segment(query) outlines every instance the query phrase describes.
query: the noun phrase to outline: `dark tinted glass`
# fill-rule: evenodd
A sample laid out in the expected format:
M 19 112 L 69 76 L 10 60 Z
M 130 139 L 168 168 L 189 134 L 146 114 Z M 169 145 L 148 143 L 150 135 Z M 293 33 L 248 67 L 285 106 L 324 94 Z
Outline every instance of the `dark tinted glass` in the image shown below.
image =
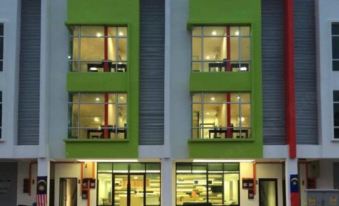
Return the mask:
M 332 34 L 335 35 L 339 35 L 339 23 L 333 23 L 332 26 Z
M 4 70 L 3 69 L 3 62 L 4 61 L 0 60 L 0 71 Z
M 339 103 L 335 103 L 337 104 L 334 104 L 334 126 L 339 126 Z
M 334 91 L 333 94 L 333 101 L 338 102 L 339 102 L 339 91 Z
M 334 36 L 336 37 L 332 37 L 332 53 L 333 59 L 339 59 L 339 36 Z
M 334 138 L 339 139 L 339 128 L 335 128 L 337 129 L 334 129 Z
M 0 36 L 3 36 L 4 31 L 3 30 L 3 24 L 0 24 Z
M 334 60 L 333 63 L 333 71 L 339 71 L 339 60 Z
M 3 37 L 0 37 L 0 59 L 3 59 Z

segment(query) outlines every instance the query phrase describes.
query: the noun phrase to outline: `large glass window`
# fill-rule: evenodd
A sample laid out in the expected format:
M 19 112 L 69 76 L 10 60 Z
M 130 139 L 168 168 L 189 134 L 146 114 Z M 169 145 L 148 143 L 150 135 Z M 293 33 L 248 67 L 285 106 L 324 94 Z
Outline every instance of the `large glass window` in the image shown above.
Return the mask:
M 0 23 L 0 71 L 3 71 L 3 55 L 4 51 L 3 53 L 4 49 L 4 27 L 3 23 Z
M 230 205 L 235 206 L 239 205 L 239 163 L 177 163 L 176 174 L 176 206 L 185 205 L 185 203 L 210 203 L 213 205 L 226 206 Z
M 339 71 L 339 23 L 332 23 L 332 63 L 333 71 Z
M 193 71 L 212 72 L 236 72 L 243 71 L 241 72 L 249 71 L 251 62 L 251 31 L 249 26 L 225 26 L 223 27 L 201 26 L 199 27 L 194 27 L 192 33 L 192 67 Z
M 339 139 L 339 91 L 335 91 L 333 92 L 334 108 L 334 137 L 335 139 Z
M 70 110 L 69 137 L 74 138 L 91 139 L 95 138 L 116 139 L 127 139 L 127 95 L 122 93 L 76 93 L 70 95 L 70 100 L 69 104 Z
M 98 198 L 97 205 L 102 206 L 161 206 L 160 199 L 160 163 L 98 163 Z
M 251 112 L 250 93 L 203 93 L 199 94 L 193 94 L 192 101 L 192 138 L 206 139 L 229 138 L 249 138 L 251 129 Z
M 97 26 L 76 26 L 71 29 L 71 34 L 72 44 L 71 53 L 69 57 L 72 71 L 91 72 L 127 72 L 127 60 L 128 56 L 127 49 L 127 27 L 119 27 Z

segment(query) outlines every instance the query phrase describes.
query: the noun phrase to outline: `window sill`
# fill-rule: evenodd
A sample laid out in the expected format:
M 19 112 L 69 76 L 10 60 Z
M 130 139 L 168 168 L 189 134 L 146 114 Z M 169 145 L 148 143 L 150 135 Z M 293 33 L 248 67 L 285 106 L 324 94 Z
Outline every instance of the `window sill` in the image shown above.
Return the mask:
M 114 142 L 118 143 L 125 142 L 129 142 L 129 140 L 127 139 L 119 139 L 115 140 L 111 139 L 66 139 L 63 141 L 68 142 L 75 142 L 80 143 L 95 142 L 108 142 L 112 143 Z
M 251 138 L 242 139 L 238 138 L 240 139 L 191 139 L 188 141 L 194 143 L 205 142 L 252 142 L 255 140 Z

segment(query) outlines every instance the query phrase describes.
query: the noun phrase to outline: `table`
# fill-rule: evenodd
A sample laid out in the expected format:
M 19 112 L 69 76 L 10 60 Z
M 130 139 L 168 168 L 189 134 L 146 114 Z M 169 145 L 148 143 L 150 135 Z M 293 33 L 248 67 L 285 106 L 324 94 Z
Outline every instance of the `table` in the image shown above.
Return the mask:
M 103 125 L 101 129 L 87 129 L 87 138 L 91 138 L 92 133 L 99 133 L 99 136 L 96 137 L 100 138 L 104 138 L 104 133 L 106 129 L 109 133 L 109 134 L 114 133 L 118 133 L 116 134 L 123 133 L 124 135 L 124 139 L 128 138 L 127 137 L 127 130 L 126 128 L 106 127 L 105 129 Z
M 110 69 L 106 72 L 126 72 L 127 70 L 127 64 L 125 63 L 115 63 L 108 61 L 107 63 L 108 65 L 108 69 Z M 104 66 L 105 62 L 100 62 L 102 63 L 88 63 L 87 66 L 87 71 L 90 72 L 99 72 L 99 70 L 104 71 L 105 71 Z M 92 69 L 95 68 L 97 69 Z

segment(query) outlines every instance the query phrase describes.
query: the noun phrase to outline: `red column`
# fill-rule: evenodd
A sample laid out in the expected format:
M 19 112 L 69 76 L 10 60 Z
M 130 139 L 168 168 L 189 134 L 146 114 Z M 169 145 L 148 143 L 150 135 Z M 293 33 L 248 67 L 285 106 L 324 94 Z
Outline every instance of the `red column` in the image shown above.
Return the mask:
M 294 11 L 294 0 L 285 0 L 285 106 L 286 114 L 285 112 L 286 118 L 286 130 L 287 140 L 289 147 L 289 155 L 292 159 L 296 158 L 297 153 L 296 148 L 296 128 L 295 105 L 295 85 L 294 62 Z

